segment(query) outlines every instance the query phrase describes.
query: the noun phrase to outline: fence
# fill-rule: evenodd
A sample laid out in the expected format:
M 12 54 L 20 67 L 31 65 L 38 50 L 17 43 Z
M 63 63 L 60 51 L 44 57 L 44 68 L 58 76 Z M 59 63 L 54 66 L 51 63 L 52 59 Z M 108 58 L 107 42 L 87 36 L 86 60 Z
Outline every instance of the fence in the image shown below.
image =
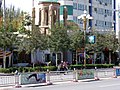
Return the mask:
M 72 81 L 73 79 L 73 71 L 50 71 L 50 75 L 49 73 L 50 77 L 50 81 L 53 82 L 67 81 Z
M 98 77 L 101 78 L 113 77 L 114 75 L 114 69 L 112 68 L 110 69 L 98 69 L 96 70 L 97 74 Z
M 15 76 L 14 75 L 10 75 L 2 74 L 4 75 L 0 75 L 0 86 L 13 85 L 15 85 Z
M 100 78 L 114 77 L 112 76 L 116 73 L 114 68 L 110 69 L 95 69 L 97 70 L 91 69 L 76 70 L 66 71 L 51 71 L 36 73 L 22 73 L 16 77 L 16 75 L 0 75 L 0 86 L 14 85 L 12 86 L 16 85 L 16 83 L 21 85 L 28 84 L 42 83 L 46 83 L 50 82 L 48 83 L 53 82 L 51 83 L 58 82 L 71 81 L 75 81 L 83 79 L 94 79 L 94 76 L 98 75 L 96 76 Z M 17 82 L 16 80 L 17 77 Z

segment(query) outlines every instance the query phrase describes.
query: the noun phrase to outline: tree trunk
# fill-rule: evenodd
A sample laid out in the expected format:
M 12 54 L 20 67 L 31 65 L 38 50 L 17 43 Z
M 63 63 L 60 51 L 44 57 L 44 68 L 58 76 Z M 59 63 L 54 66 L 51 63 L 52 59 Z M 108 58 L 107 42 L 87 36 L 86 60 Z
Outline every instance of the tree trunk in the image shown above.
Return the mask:
M 96 58 L 96 52 L 94 52 L 94 57 L 93 64 L 95 64 Z
M 6 51 L 4 49 L 3 54 L 3 68 L 6 68 Z
M 56 52 L 56 68 L 58 65 L 57 54 Z
M 111 64 L 111 52 L 109 50 L 109 64 Z
M 77 59 L 77 49 L 76 52 L 76 64 L 78 64 Z

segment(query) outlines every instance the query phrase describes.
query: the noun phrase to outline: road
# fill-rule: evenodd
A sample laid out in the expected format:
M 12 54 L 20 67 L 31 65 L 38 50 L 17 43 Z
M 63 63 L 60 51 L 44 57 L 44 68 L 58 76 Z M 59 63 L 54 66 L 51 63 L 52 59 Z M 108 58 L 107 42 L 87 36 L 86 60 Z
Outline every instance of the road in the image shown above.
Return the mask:
M 27 87 L 17 88 L 12 88 L 8 90 L 24 90 L 22 89 L 27 90 L 120 90 L 120 78 L 111 78 L 109 79 L 102 79 L 98 81 L 90 80 L 76 82 L 62 83 L 57 83 L 52 85 L 46 86 L 39 85 Z

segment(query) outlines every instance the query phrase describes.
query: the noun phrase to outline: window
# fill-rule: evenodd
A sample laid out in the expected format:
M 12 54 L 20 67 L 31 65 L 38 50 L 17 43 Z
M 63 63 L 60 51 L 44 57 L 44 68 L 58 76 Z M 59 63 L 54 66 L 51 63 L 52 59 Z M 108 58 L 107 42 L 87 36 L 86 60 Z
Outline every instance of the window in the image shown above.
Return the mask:
M 97 8 L 93 8 L 95 9 L 93 10 L 97 12 Z
M 73 3 L 73 9 L 77 9 L 77 3 Z

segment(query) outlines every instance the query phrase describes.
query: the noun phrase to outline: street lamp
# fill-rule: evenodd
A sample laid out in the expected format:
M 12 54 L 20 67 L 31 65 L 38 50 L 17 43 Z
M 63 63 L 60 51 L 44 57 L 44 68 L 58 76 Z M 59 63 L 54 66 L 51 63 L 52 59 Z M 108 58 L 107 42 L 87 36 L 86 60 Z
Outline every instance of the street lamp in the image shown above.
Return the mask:
M 76 18 L 81 19 L 83 20 L 83 24 L 84 36 L 84 67 L 86 67 L 86 49 L 85 51 L 86 43 L 86 30 L 87 22 L 88 20 L 92 20 L 94 18 L 92 17 L 88 14 L 87 13 L 86 9 L 85 11 L 84 9 L 84 14 L 81 15 Z

